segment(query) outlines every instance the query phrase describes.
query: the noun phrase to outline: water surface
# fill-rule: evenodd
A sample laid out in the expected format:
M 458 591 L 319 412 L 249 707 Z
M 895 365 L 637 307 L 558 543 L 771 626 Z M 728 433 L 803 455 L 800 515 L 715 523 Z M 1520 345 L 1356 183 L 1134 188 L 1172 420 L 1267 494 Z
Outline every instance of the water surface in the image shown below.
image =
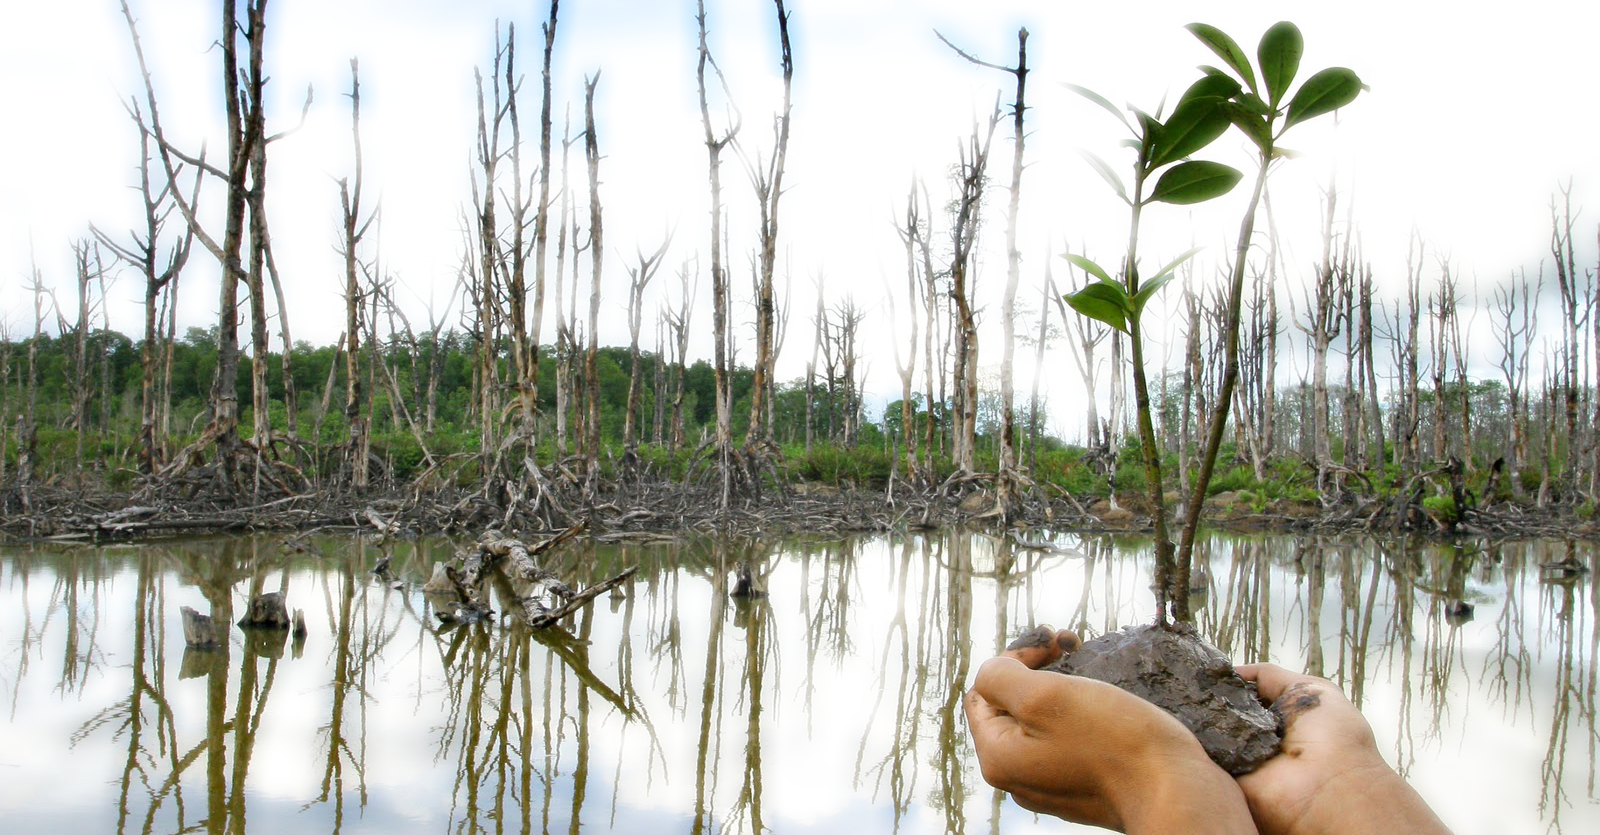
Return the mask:
M 1056 534 L 1057 552 L 1029 551 L 977 532 L 819 541 L 679 541 L 627 546 L 580 544 L 559 555 L 559 567 L 586 583 L 638 564 L 626 596 L 604 597 L 562 629 L 536 633 L 504 625 L 440 629 L 418 584 L 454 543 L 273 536 L 107 547 L 14 546 L 0 551 L 0 817 L 6 833 L 361 832 L 1011 833 L 1080 831 L 1024 811 L 981 781 L 960 710 L 960 696 L 977 665 L 1017 632 L 1042 621 L 1096 635 L 1152 616 L 1148 539 Z M 1553 542 L 1426 544 L 1397 540 L 1213 536 L 1202 545 L 1211 583 L 1198 617 L 1203 633 L 1238 660 L 1263 659 L 1333 677 L 1364 708 L 1387 759 L 1404 773 L 1458 833 L 1600 832 L 1596 771 L 1596 653 L 1600 649 L 1599 588 L 1590 575 L 1553 583 L 1539 565 L 1570 558 L 1597 569 L 1594 545 Z M 234 630 L 219 652 L 185 649 L 180 606 L 235 620 L 253 592 L 279 590 L 307 617 L 306 641 Z M 748 603 L 726 597 L 728 568 L 744 559 L 764 568 L 771 598 Z M 384 555 L 407 583 L 392 589 L 367 572 Z M 1453 600 L 1473 604 L 1471 616 L 1450 613 Z

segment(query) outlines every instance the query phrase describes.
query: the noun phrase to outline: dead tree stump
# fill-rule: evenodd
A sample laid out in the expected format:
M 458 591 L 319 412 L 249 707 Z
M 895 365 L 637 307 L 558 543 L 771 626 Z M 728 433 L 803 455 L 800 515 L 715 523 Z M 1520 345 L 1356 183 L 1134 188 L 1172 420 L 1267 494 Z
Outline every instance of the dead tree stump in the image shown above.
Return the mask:
M 210 649 L 219 647 L 220 643 L 215 623 L 212 617 L 201 614 L 186 605 L 181 610 L 185 640 L 188 647 L 198 649 Z
M 242 628 L 265 628 L 289 630 L 291 623 L 283 594 L 279 592 L 268 592 L 252 598 L 246 613 L 237 624 Z

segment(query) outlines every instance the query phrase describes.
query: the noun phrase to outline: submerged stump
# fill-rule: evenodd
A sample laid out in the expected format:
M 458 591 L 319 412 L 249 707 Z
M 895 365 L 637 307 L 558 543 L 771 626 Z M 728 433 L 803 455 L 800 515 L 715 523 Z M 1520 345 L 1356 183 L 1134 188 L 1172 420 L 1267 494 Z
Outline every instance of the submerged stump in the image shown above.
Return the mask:
M 182 616 L 185 641 L 188 648 L 201 649 L 213 649 L 221 646 L 215 622 L 211 616 L 198 613 L 195 609 L 184 605 L 180 610 Z
M 284 596 L 281 592 L 269 592 L 253 597 L 245 614 L 237 623 L 242 628 L 265 628 L 289 630 L 291 623 Z
M 1197 737 L 1211 759 L 1234 776 L 1250 772 L 1279 752 L 1281 744 L 1281 718 L 1259 702 L 1255 685 L 1241 678 L 1225 655 L 1198 637 L 1192 627 L 1181 625 L 1165 628 L 1154 625 L 1133 626 L 1090 640 L 1044 669 L 1106 681 L 1149 701 L 1173 715 Z

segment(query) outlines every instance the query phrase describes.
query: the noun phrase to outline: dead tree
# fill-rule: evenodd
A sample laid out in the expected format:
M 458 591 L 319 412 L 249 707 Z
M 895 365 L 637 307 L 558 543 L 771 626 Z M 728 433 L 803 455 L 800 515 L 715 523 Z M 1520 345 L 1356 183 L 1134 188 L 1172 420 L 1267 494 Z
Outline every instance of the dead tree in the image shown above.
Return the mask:
M 73 326 L 62 320 L 60 330 L 63 336 L 70 330 L 73 335 L 72 348 L 72 372 L 69 376 L 71 403 L 67 426 L 75 431 L 75 458 L 77 470 L 81 472 L 84 466 L 83 456 L 86 433 L 88 429 L 92 378 L 89 368 L 89 339 L 94 311 L 91 299 L 90 289 L 95 279 L 104 272 L 97 246 L 92 251 L 88 240 L 79 240 L 72 245 L 76 265 L 77 321 Z
M 1537 309 L 1535 301 L 1541 294 L 1543 281 L 1542 270 L 1536 284 L 1530 283 L 1525 271 L 1518 275 L 1513 275 L 1509 287 L 1496 287 L 1493 293 L 1496 316 L 1494 327 L 1496 339 L 1500 346 L 1499 368 L 1507 389 L 1509 426 L 1505 456 L 1510 472 L 1509 482 L 1514 495 L 1521 494 L 1521 473 L 1528 456 L 1526 425 L 1526 389 L 1533 334 L 1537 333 Z
M 1015 98 L 1012 106 L 1013 148 L 1006 232 L 1007 278 L 1001 306 L 1003 333 L 1003 357 L 1000 371 L 1001 403 L 1000 456 L 997 483 L 997 503 L 1004 519 L 1009 519 L 1015 510 L 1017 467 L 1014 391 L 1015 312 L 1017 287 L 1020 279 L 1021 254 L 1018 245 L 1018 221 L 1024 161 L 1027 65 L 1027 28 L 1018 29 L 1018 57 L 1016 66 L 1009 67 L 980 60 L 953 45 L 940 34 L 940 39 L 971 63 L 1011 74 L 1015 80 Z
M 1343 276 L 1335 261 L 1334 239 L 1334 221 L 1337 193 L 1331 186 L 1325 193 L 1321 259 L 1315 271 L 1313 285 L 1306 294 L 1304 319 L 1296 322 L 1296 327 L 1306 334 L 1312 354 L 1311 361 L 1312 382 L 1311 429 L 1312 454 L 1317 473 L 1316 479 L 1318 492 L 1326 495 L 1329 489 L 1329 477 L 1333 465 L 1330 447 L 1330 410 L 1327 373 L 1328 356 L 1332 342 L 1343 332 L 1344 323 L 1343 310 L 1339 303 L 1342 296 L 1341 280 Z
M 1359 376 L 1361 382 L 1366 418 L 1366 435 L 1370 438 L 1369 449 L 1364 464 L 1381 471 L 1386 462 L 1380 391 L 1377 380 L 1377 361 L 1374 343 L 1374 272 L 1370 263 L 1363 263 L 1359 280 L 1359 300 L 1357 310 L 1360 323 L 1356 333 L 1361 372 Z
M 528 245 L 525 240 L 529 225 L 528 213 L 531 196 L 525 196 L 522 160 L 522 142 L 518 105 L 520 85 L 515 68 L 514 24 L 508 28 L 503 76 L 506 93 L 506 112 L 510 129 L 510 146 L 508 154 L 511 167 L 510 204 L 507 221 L 510 231 L 496 233 L 509 239 L 509 246 L 504 247 L 497 265 L 508 302 L 507 320 L 510 324 L 518 420 L 516 433 L 525 468 L 536 468 L 534 453 L 537 406 L 537 382 L 536 375 L 537 333 L 530 337 L 527 278 Z M 547 26 L 547 59 L 555 31 Z
M 955 393 L 953 459 L 958 474 L 969 475 L 976 471 L 976 424 L 978 400 L 978 342 L 976 314 L 972 306 L 972 286 L 976 264 L 974 256 L 981 220 L 982 198 L 987 186 L 986 172 L 991 140 L 1002 115 L 997 106 L 989 117 L 986 130 L 975 125 L 968 141 L 960 150 L 954 175 L 956 194 L 952 207 L 950 274 L 955 336 Z
M 913 395 L 913 383 L 917 364 L 919 279 L 916 243 L 922 233 L 923 220 L 919 215 L 915 183 L 909 191 L 903 220 L 897 231 L 905 248 L 908 310 L 910 325 L 906 355 L 902 358 L 898 342 L 894 341 L 894 362 L 902 383 L 901 412 L 901 425 L 910 479 L 919 483 L 917 436 Z M 889 302 L 892 328 L 898 319 L 895 313 L 892 290 L 886 290 L 886 298 Z
M 814 444 L 815 426 L 816 377 L 818 364 L 818 355 L 824 348 L 828 328 L 825 307 L 824 275 L 820 274 L 816 278 L 816 309 L 813 315 L 814 340 L 811 357 L 807 365 L 805 383 L 805 450 L 808 455 L 812 452 Z
M 1431 368 L 1433 388 L 1433 458 L 1435 463 L 1442 465 L 1450 455 L 1451 416 L 1447 393 L 1447 379 L 1451 358 L 1451 333 L 1456 327 L 1459 303 L 1453 274 L 1448 258 L 1440 258 L 1441 275 L 1438 290 L 1429 296 Z M 1462 425 L 1460 432 L 1468 432 L 1468 427 Z
M 1050 287 L 1049 294 L 1055 305 L 1063 326 L 1067 332 L 1069 349 L 1085 391 L 1086 446 L 1093 451 L 1109 450 L 1109 440 L 1102 435 L 1097 403 L 1098 395 L 1096 349 L 1111 331 L 1108 326 L 1090 318 L 1068 313 L 1064 300 L 1047 269 L 1047 281 Z
M 674 352 L 674 380 L 672 386 L 672 401 L 668 447 L 674 453 L 685 444 L 685 431 L 683 414 L 689 330 L 691 323 L 694 298 L 697 294 L 697 270 L 691 270 L 690 263 L 687 258 L 679 272 L 681 287 L 678 309 L 666 311 L 667 322 L 672 332 Z
M 500 79 L 503 62 L 509 62 L 508 52 L 514 39 L 514 31 L 503 44 L 497 36 L 497 48 L 490 79 L 493 100 L 486 100 L 483 73 L 475 71 L 477 90 L 477 163 L 472 184 L 476 232 L 476 287 L 473 298 L 476 312 L 477 349 L 476 384 L 480 453 L 487 461 L 498 447 L 496 424 L 499 411 L 498 335 L 507 318 L 498 309 L 501 252 L 497 198 L 500 190 L 499 166 L 504 156 L 501 146 L 502 126 L 508 114 Z M 513 293 L 513 306 L 519 305 Z M 508 92 L 514 99 L 515 89 Z
M 18 416 L 16 433 L 18 448 L 15 485 L 19 508 L 24 515 L 32 512 L 31 493 L 37 458 L 38 349 L 43 338 L 46 313 L 50 296 L 43 284 L 41 274 L 36 265 L 31 268 L 32 275 L 29 287 L 34 299 L 34 326 L 28 349 L 23 412 Z
M 344 469 L 350 487 L 359 492 L 368 488 L 370 435 L 366 397 L 358 367 L 365 325 L 361 317 L 366 299 L 362 287 L 358 248 L 377 214 L 373 213 L 362 219 L 363 161 L 360 122 L 360 87 L 358 61 L 351 58 L 351 125 L 354 171 L 354 183 L 347 177 L 338 180 L 342 219 L 342 252 L 344 264 L 345 338 L 345 371 L 346 385 L 344 411 L 347 423 L 347 446 L 344 457 Z
M 758 160 L 749 165 L 749 175 L 759 203 L 758 248 L 759 253 L 755 295 L 756 313 L 756 354 L 752 372 L 751 405 L 745 444 L 747 451 L 753 455 L 762 447 L 771 445 L 771 428 L 765 418 L 766 398 L 775 360 L 775 326 L 774 276 L 779 230 L 779 211 L 791 125 L 792 80 L 794 67 L 788 27 L 788 15 L 783 0 L 774 0 L 778 28 L 783 86 L 782 108 L 774 123 L 775 143 L 772 158 L 764 165 Z
M 11 395 L 11 363 L 14 346 L 9 328 L 5 322 L 0 321 L 0 451 L 9 449 L 9 435 L 11 428 L 8 416 L 12 414 Z M 0 453 L 0 510 L 6 509 L 5 490 L 7 479 L 7 456 Z
M 574 267 L 573 297 L 576 297 L 577 234 L 575 220 L 570 220 L 573 214 L 569 182 L 570 149 L 575 140 L 570 134 L 570 111 L 564 127 L 560 208 L 555 275 L 556 343 L 556 356 L 557 366 L 555 378 L 556 437 L 555 442 L 557 458 L 565 458 L 568 447 L 572 373 L 571 369 L 574 344 L 573 324 L 575 316 L 570 318 L 563 303 L 563 289 L 565 282 L 565 264 L 568 248 L 570 225 Z
M 637 267 L 629 267 L 630 285 L 628 304 L 628 318 L 630 334 L 630 369 L 623 437 L 625 464 L 630 467 L 637 467 L 638 404 L 640 393 L 640 363 L 639 334 L 642 323 L 643 293 L 659 269 L 662 258 L 671 241 L 670 233 L 664 239 L 656 251 L 647 256 L 641 251 L 636 251 Z
M 711 198 L 711 275 L 713 298 L 714 373 L 716 421 L 715 452 L 720 483 L 718 507 L 725 511 L 731 504 L 734 470 L 731 421 L 731 384 L 728 318 L 728 280 L 723 251 L 723 211 L 721 187 L 721 153 L 737 135 L 740 123 L 735 118 L 720 135 L 714 130 L 710 113 L 707 86 L 707 67 L 716 73 L 726 94 L 726 81 L 712 58 L 707 39 L 707 20 L 703 0 L 697 0 L 697 21 L 699 29 L 697 84 L 704 139 L 708 155 L 708 174 Z
M 545 40 L 543 62 L 539 149 L 539 188 L 538 199 L 534 209 L 534 255 L 535 275 L 531 333 L 529 343 L 527 397 L 531 399 L 533 409 L 537 411 L 537 388 L 540 369 L 540 353 L 545 291 L 547 278 L 546 267 L 549 234 L 552 140 L 552 63 L 558 19 L 559 0 L 551 0 L 549 16 L 542 28 Z M 557 276 L 558 285 L 560 277 L 558 265 Z
M 1034 348 L 1034 371 L 1031 383 L 1029 402 L 1028 431 L 1028 456 L 1027 469 L 1031 477 L 1037 478 L 1037 448 L 1041 430 L 1041 410 L 1040 387 L 1047 343 L 1060 334 L 1051 327 L 1049 319 L 1049 297 L 1053 290 L 1047 260 L 1046 279 L 1041 285 L 1041 294 L 1037 332 L 1031 341 Z
M 599 464 L 598 460 L 601 438 L 599 400 L 599 381 L 597 368 L 598 336 L 597 332 L 603 269 L 603 218 L 599 192 L 599 166 L 600 158 L 593 106 L 595 92 L 600 76 L 598 71 L 594 77 L 585 79 L 585 155 L 588 173 L 591 277 L 588 325 L 588 341 L 584 365 L 588 404 L 588 420 L 586 444 L 586 494 L 592 497 L 597 484 Z
M 935 439 L 943 440 L 943 432 L 936 431 L 936 414 L 943 414 L 944 398 L 936 395 L 935 380 L 943 385 L 942 363 L 943 351 L 936 353 L 935 345 L 944 346 L 948 340 L 939 339 L 939 300 L 940 296 L 939 275 L 934 268 L 931 250 L 931 204 L 925 184 L 920 183 L 923 201 L 922 213 L 930 218 L 928 224 L 918 227 L 917 248 L 921 263 L 924 288 L 922 295 L 924 332 L 923 353 L 925 404 L 922 445 L 924 459 L 922 471 L 931 482 L 934 473 Z
M 1559 376 L 1563 384 L 1561 391 L 1562 407 L 1566 431 L 1566 455 L 1562 470 L 1563 498 L 1569 501 L 1575 500 L 1572 494 L 1579 484 L 1578 464 L 1580 459 L 1578 367 L 1581 353 L 1579 330 L 1584 312 L 1583 301 L 1572 236 L 1574 220 L 1570 197 L 1572 186 L 1570 181 L 1560 189 L 1561 203 L 1559 210 L 1555 198 L 1550 203 L 1552 229 L 1550 247 L 1556 269 L 1557 287 L 1561 318 L 1561 339 L 1557 356 Z
M 217 466 L 212 483 L 220 493 L 234 495 L 243 487 L 237 473 L 244 449 L 238 434 L 239 411 L 236 378 L 240 356 L 238 348 L 238 306 L 240 285 L 246 285 L 252 309 L 252 348 L 259 362 L 266 358 L 265 313 L 261 279 L 268 247 L 264 214 L 266 186 L 264 145 L 273 137 L 266 136 L 263 94 L 266 78 L 263 67 L 267 0 L 244 0 L 245 25 L 240 25 L 237 0 L 226 0 L 222 5 L 220 45 L 228 143 L 225 167 L 214 166 L 201 157 L 185 155 L 167 140 L 161 122 L 154 86 L 130 9 L 124 0 L 122 7 L 144 81 L 149 121 L 140 128 L 149 132 L 160 154 L 166 189 L 195 236 L 221 265 L 216 367 L 209 402 L 210 420 L 198 439 L 162 473 L 170 478 L 182 472 L 201 451 L 214 445 Z M 178 189 L 179 160 L 226 183 L 223 235 L 218 239 L 199 223 L 196 205 Z M 253 442 L 258 477 L 261 473 L 261 453 L 268 431 L 264 376 L 255 376 L 256 433 Z M 248 61 L 242 70 L 239 59 L 241 36 Z M 251 260 L 247 268 L 244 258 L 246 240 L 251 243 Z

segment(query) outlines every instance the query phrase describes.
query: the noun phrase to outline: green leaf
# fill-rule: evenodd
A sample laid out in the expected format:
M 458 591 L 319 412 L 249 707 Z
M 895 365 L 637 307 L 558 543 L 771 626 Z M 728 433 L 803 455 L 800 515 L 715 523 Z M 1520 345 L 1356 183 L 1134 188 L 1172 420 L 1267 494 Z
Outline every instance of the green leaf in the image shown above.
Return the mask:
M 1290 101 L 1286 121 L 1286 127 L 1315 117 L 1347 105 L 1357 97 L 1363 86 L 1355 72 L 1346 68 L 1333 67 L 1319 71 L 1306 80 Z
M 1086 257 L 1072 253 L 1066 253 L 1062 257 L 1098 279 L 1104 282 L 1119 286 L 1100 265 Z
M 1063 297 L 1073 309 L 1082 315 L 1094 320 L 1103 322 L 1124 333 L 1128 332 L 1127 315 L 1129 308 L 1127 296 L 1119 285 L 1098 280 L 1077 291 Z
M 1236 73 L 1252 91 L 1258 91 L 1256 78 L 1244 53 L 1230 36 L 1213 26 L 1201 23 L 1193 23 L 1185 27 L 1208 47 Z
M 1131 131 L 1132 127 L 1120 109 L 1115 106 L 1101 95 L 1089 89 L 1070 83 L 1064 83 L 1065 87 L 1083 97 L 1107 110 Z
M 1180 265 L 1204 249 L 1204 246 L 1196 246 L 1185 252 L 1173 260 L 1156 273 L 1154 278 L 1157 279 L 1170 276 L 1176 269 Z
M 1242 89 L 1238 81 L 1212 68 L 1208 68 L 1214 70 L 1191 84 L 1180 97 L 1177 107 L 1181 108 L 1186 103 L 1194 100 L 1208 98 L 1230 99 L 1240 94 Z
M 1189 156 L 1205 147 L 1224 133 L 1231 124 L 1228 114 L 1221 109 L 1224 99 L 1213 96 L 1201 96 L 1190 99 L 1187 94 L 1161 129 L 1151 155 L 1150 166 L 1155 168 Z
M 1292 82 L 1297 72 L 1303 51 L 1303 38 L 1297 26 L 1290 21 L 1282 21 L 1269 28 L 1262 38 L 1258 47 L 1258 57 L 1271 106 L 1276 109 Z
M 1202 160 L 1192 160 L 1175 165 L 1161 176 L 1148 200 L 1184 205 L 1202 202 L 1223 195 L 1232 189 L 1242 177 L 1242 172 L 1224 164 Z
M 1247 135 L 1264 153 L 1272 149 L 1273 139 L 1268 121 L 1265 117 L 1255 112 L 1249 107 L 1237 102 L 1230 101 L 1222 105 L 1222 110 L 1234 125 Z
M 1149 302 L 1159 290 L 1176 277 L 1170 272 L 1143 283 L 1133 299 L 1133 314 L 1130 318 L 1136 323 Z
M 1124 185 L 1111 167 L 1100 157 L 1085 149 L 1079 149 L 1079 153 L 1100 176 L 1110 185 L 1119 197 L 1126 203 L 1131 203 L 1127 195 Z

